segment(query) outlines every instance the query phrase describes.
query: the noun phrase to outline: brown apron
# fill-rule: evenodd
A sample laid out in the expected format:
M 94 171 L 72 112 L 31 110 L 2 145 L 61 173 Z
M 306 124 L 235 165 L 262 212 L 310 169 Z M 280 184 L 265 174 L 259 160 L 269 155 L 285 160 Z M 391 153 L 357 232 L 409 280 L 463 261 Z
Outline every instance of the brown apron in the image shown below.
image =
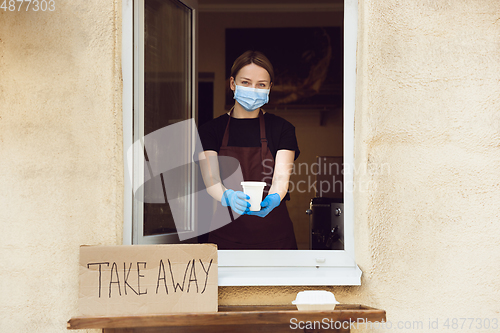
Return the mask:
M 289 216 L 285 200 L 284 200 L 264 218 L 250 215 L 242 215 L 234 219 L 231 208 L 222 206 L 219 201 L 212 222 L 212 226 L 216 226 L 218 221 L 227 221 L 229 213 L 232 222 L 211 232 L 208 239 L 209 243 L 216 243 L 219 249 L 297 249 L 296 241 L 292 222 Z M 228 146 L 230 124 L 232 111 L 231 111 L 223 138 L 222 145 L 219 152 L 219 156 L 228 156 L 236 158 L 239 162 L 242 172 L 245 181 L 265 181 L 267 185 L 264 190 L 263 199 L 267 194 L 271 185 L 274 169 L 274 159 L 267 145 L 264 116 L 261 110 L 259 114 L 261 147 L 238 147 Z M 234 166 L 225 166 L 221 160 L 219 166 L 222 180 L 226 188 L 236 191 L 242 191 L 241 184 L 231 184 L 227 179 L 234 170 Z

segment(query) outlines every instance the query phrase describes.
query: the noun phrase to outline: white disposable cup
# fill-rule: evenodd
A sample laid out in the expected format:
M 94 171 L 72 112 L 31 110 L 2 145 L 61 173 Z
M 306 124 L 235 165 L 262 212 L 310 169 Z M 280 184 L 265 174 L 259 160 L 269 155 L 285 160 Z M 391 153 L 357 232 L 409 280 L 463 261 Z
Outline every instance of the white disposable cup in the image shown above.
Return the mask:
M 260 203 L 261 204 L 264 187 L 266 186 L 266 182 L 246 181 L 240 183 L 243 188 L 243 192 L 251 198 L 247 201 L 251 204 L 250 211 L 260 211 L 261 209 Z

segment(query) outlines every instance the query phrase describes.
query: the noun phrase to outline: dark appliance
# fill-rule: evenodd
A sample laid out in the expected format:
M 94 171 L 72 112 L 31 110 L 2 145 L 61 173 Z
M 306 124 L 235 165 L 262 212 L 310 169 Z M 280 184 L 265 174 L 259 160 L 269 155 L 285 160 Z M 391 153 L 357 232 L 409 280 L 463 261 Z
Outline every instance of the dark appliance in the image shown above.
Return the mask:
M 305 212 L 309 215 L 310 235 L 309 248 L 313 250 L 344 250 L 344 211 L 343 199 L 323 197 L 316 197 L 311 199 L 310 204 L 310 208 Z

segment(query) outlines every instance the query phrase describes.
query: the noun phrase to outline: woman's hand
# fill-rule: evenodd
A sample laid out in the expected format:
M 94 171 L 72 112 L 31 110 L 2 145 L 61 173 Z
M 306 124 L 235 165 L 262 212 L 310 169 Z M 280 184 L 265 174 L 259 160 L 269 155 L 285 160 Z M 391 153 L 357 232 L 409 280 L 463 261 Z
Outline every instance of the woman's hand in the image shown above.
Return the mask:
M 236 191 L 229 189 L 223 193 L 221 200 L 221 204 L 226 207 L 226 206 L 230 206 L 234 212 L 238 213 L 239 215 L 243 215 L 249 212 L 250 203 L 246 201 L 251 198 L 243 192 L 239 191 Z
M 275 208 L 280 204 L 281 200 L 279 194 L 275 193 L 266 196 L 266 197 L 261 203 L 261 210 L 256 212 L 252 211 L 251 211 L 246 214 L 250 215 L 253 215 L 261 217 L 265 217 L 266 216 Z

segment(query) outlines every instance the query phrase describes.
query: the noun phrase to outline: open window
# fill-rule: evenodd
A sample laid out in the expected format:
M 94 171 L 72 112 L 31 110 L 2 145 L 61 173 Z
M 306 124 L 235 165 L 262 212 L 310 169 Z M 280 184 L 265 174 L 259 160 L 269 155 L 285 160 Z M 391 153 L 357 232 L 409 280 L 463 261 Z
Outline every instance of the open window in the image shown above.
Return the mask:
M 151 163 L 156 159 L 149 151 L 161 154 L 161 147 L 153 147 L 145 153 L 143 137 L 157 129 L 197 117 L 197 30 L 198 2 L 191 0 L 136 0 L 123 2 L 123 64 L 124 92 L 123 96 L 124 122 L 124 151 L 130 154 L 125 157 L 126 173 L 134 177 L 125 179 L 124 244 L 172 243 L 179 242 L 166 198 L 168 185 L 160 175 L 154 179 Z M 344 250 L 219 250 L 219 286 L 239 285 L 359 285 L 361 273 L 354 260 L 354 239 L 353 166 L 355 81 L 356 75 L 357 1 L 344 0 L 343 128 L 344 188 L 344 226 L 343 230 Z M 185 202 L 185 207 L 183 227 L 176 231 L 186 233 L 195 232 L 198 226 L 192 224 L 195 202 Z M 186 168 L 180 175 L 186 182 L 185 192 L 195 185 L 195 169 Z M 191 137 L 185 139 L 185 164 L 189 164 L 194 149 Z M 136 196 L 154 196 L 160 203 L 150 205 L 141 200 L 136 200 Z M 247 10 L 244 5 L 238 10 Z

